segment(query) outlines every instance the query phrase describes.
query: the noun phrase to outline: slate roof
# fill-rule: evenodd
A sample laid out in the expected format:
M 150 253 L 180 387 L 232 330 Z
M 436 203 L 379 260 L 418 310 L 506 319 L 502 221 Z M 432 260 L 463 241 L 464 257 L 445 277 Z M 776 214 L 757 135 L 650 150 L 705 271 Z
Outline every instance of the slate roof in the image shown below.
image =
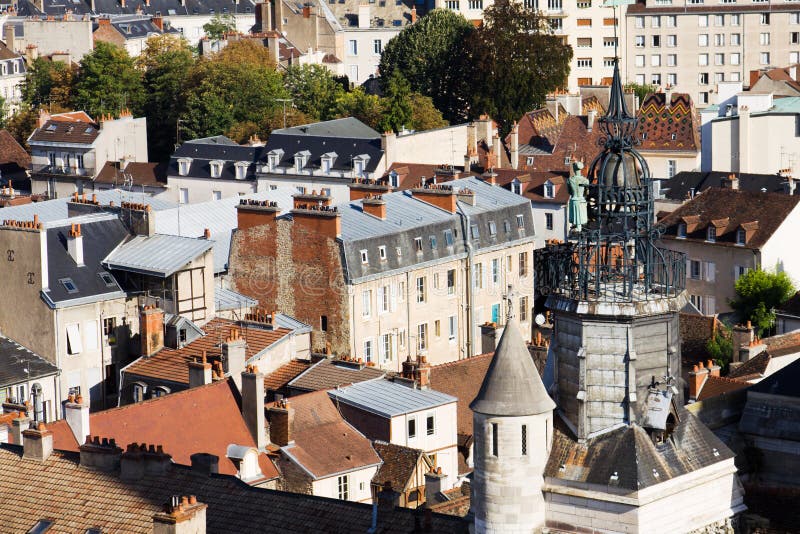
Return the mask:
M 102 263 L 106 267 L 113 270 L 120 270 L 139 273 L 167 278 L 212 248 L 213 244 L 210 240 L 162 234 L 156 234 L 149 236 L 136 236 L 120 245 L 105 258 Z
M 679 207 L 658 224 L 666 229 L 663 239 L 676 239 L 678 224 L 689 219 L 694 229 L 688 227 L 686 241 L 706 242 L 707 228 L 714 221 L 723 221 L 724 225 L 716 227 L 716 241 L 707 246 L 741 246 L 742 248 L 759 249 L 764 246 L 798 204 L 800 197 L 773 193 L 760 193 L 729 189 L 712 188 Z M 757 223 L 757 227 L 744 245 L 736 245 L 736 231 L 744 224 Z
M 130 234 L 122 223 L 115 215 L 99 214 L 72 219 L 45 229 L 46 233 L 48 288 L 42 290 L 42 295 L 49 306 L 55 308 L 115 298 L 124 297 L 124 292 L 115 280 L 109 285 L 99 275 L 108 271 L 102 266 L 102 260 Z M 78 266 L 67 251 L 67 237 L 70 231 L 72 222 L 81 223 L 81 232 L 83 240 L 84 266 Z M 70 293 L 60 280 L 71 279 L 77 291 Z
M 152 533 L 152 516 L 160 511 L 173 495 L 196 495 L 199 501 L 208 505 L 206 513 L 207 532 L 238 534 L 246 532 L 280 532 L 288 534 L 305 534 L 312 532 L 339 534 L 366 532 L 371 527 L 372 505 L 250 487 L 234 477 L 222 475 L 203 475 L 183 466 L 173 466 L 166 475 L 149 475 L 137 481 L 123 482 L 116 472 L 107 473 L 79 466 L 79 454 L 71 452 L 55 452 L 44 462 L 22 459 L 22 447 L 0 444 L 0 494 L 4 495 L 4 506 L 0 507 L 0 522 L 8 531 L 25 532 L 42 518 L 54 519 L 53 532 L 83 532 L 90 528 L 99 528 L 104 532 Z M 385 515 L 379 516 L 378 532 L 382 534 L 407 534 L 414 531 L 416 523 L 421 521 L 422 512 L 398 507 Z M 466 533 L 469 525 L 461 519 L 434 513 L 430 518 L 432 531 L 442 533 Z
M 800 388 L 797 387 L 800 382 L 800 360 L 798 360 L 763 380 L 750 389 L 752 392 L 791 397 L 800 397 Z
M 180 34 L 177 30 L 172 29 L 167 25 L 162 29 L 152 22 L 152 19 L 148 17 L 123 17 L 114 17 L 110 23 L 124 39 L 128 40 L 139 39 L 145 39 L 155 34 L 173 33 Z M 97 29 L 96 24 L 93 29 Z
M 692 192 L 696 193 L 701 192 L 713 187 L 718 188 L 726 181 L 731 173 L 727 172 L 707 172 L 683 171 L 669 179 L 661 181 L 661 190 L 667 199 L 683 202 L 691 196 Z M 766 192 L 779 193 L 788 193 L 788 187 L 786 179 L 776 174 L 764 174 L 740 173 L 736 175 L 739 181 L 739 190 L 754 192 L 763 192 L 766 188 Z
M 699 129 L 700 125 L 698 117 L 690 95 L 682 93 L 672 93 L 670 103 L 665 102 L 667 95 L 663 93 L 651 93 L 644 99 L 637 114 L 639 119 L 637 134 L 640 141 L 639 150 L 646 151 L 659 150 L 697 152 L 700 148 Z
M 3 388 L 41 378 L 58 374 L 59 370 L 56 366 L 30 350 L 11 339 L 0 335 L 0 388 Z
M 275 134 L 306 137 L 339 137 L 351 139 L 362 139 L 371 140 L 376 138 L 380 138 L 380 133 L 353 117 L 342 118 L 273 130 L 271 136 Z
M 456 402 L 457 398 L 431 389 L 424 390 L 416 389 L 383 379 L 361 382 L 327 392 L 333 399 L 341 403 L 387 418 L 433 408 Z
M 739 423 L 739 432 L 794 442 L 800 441 L 800 411 L 797 407 L 796 401 L 787 403 L 787 399 L 778 399 L 771 396 L 786 397 L 796 400 L 800 395 L 800 359 L 754 385 L 748 391 L 748 398 Z M 757 397 L 751 393 L 759 394 Z
M 141 357 L 123 369 L 123 373 L 138 376 L 155 378 L 185 385 L 189 384 L 188 363 L 196 359 L 205 351 L 209 358 L 221 358 L 221 343 L 230 336 L 231 328 L 239 328 L 247 344 L 246 356 L 249 360 L 285 336 L 291 333 L 289 329 L 281 328 L 269 330 L 252 323 L 242 323 L 220 318 L 215 318 L 205 324 L 202 328 L 206 335 L 178 349 L 166 347 L 149 357 Z
M 224 380 L 136 403 L 97 412 L 90 413 L 90 430 L 92 435 L 115 439 L 118 444 L 141 443 L 162 445 L 177 464 L 191 465 L 191 455 L 200 452 L 213 454 L 219 457 L 219 473 L 224 474 L 237 474 L 237 466 L 225 455 L 230 444 L 256 447 L 256 443 L 241 414 L 241 397 L 233 379 Z M 54 448 L 60 450 L 78 451 L 79 445 L 65 419 L 47 425 L 54 434 Z M 266 479 L 276 479 L 279 475 L 277 469 L 267 457 L 263 455 L 258 463 Z
M 265 391 L 276 391 L 285 387 L 292 380 L 300 374 L 307 370 L 312 365 L 309 360 L 293 360 L 276 369 L 270 373 L 266 375 L 264 379 Z
M 161 163 L 141 162 L 129 162 L 122 171 L 116 167 L 115 162 L 106 162 L 101 168 L 99 173 L 94 179 L 94 183 L 101 183 L 112 184 L 115 186 L 129 185 L 125 183 L 126 177 L 131 179 L 131 185 L 136 186 L 159 187 L 166 188 L 167 184 L 166 173 L 166 164 Z
M 471 410 L 482 414 L 495 416 L 512 416 L 535 415 L 552 411 L 556 406 L 545 389 L 538 371 L 520 331 L 520 327 L 516 317 L 511 317 L 506 324 L 478 394 L 470 404 Z
M 419 462 L 424 461 L 425 453 L 421 450 L 377 440 L 373 442 L 373 447 L 380 457 L 383 463 L 373 478 L 373 484 L 381 486 L 386 482 L 390 482 L 392 489 L 400 493 L 412 488 L 425 485 L 425 480 L 413 480 Z M 431 466 L 432 462 L 426 461 L 427 466 Z
M 339 386 L 348 385 L 368 380 L 373 380 L 383 377 L 386 373 L 379 369 L 351 362 L 342 362 L 329 359 L 322 359 L 288 382 L 288 386 L 294 389 L 308 391 L 328 390 Z
M 263 159 L 264 152 L 264 146 L 249 146 L 239 145 L 227 137 L 221 135 L 212 137 L 186 141 L 175 151 L 170 159 L 167 174 L 178 178 L 178 160 L 184 158 L 192 158 L 187 177 L 212 179 L 210 161 L 219 160 L 223 162 L 221 173 L 215 180 L 236 180 L 236 162 L 243 162 L 249 163 L 243 180 L 247 181 L 256 179 L 256 163 Z
M 100 131 L 98 126 L 94 123 L 75 121 L 68 122 L 50 119 L 42 127 L 38 128 L 32 133 L 28 139 L 29 144 L 40 142 L 88 145 L 92 145 L 99 135 Z
M 324 478 L 337 474 L 380 464 L 381 460 L 368 439 L 345 421 L 326 392 L 321 391 L 291 397 L 288 402 L 295 412 L 292 433 L 294 443 L 281 447 L 281 451 L 306 470 L 316 479 Z
M 605 487 L 614 486 L 635 492 L 734 457 L 733 452 L 693 415 L 683 408 L 679 408 L 678 413 L 680 419 L 670 439 L 656 446 L 645 429 L 635 424 L 625 426 L 580 443 L 558 416 L 554 421 L 554 437 L 544 476 L 559 480 L 594 484 Z M 617 480 L 611 479 L 615 473 Z

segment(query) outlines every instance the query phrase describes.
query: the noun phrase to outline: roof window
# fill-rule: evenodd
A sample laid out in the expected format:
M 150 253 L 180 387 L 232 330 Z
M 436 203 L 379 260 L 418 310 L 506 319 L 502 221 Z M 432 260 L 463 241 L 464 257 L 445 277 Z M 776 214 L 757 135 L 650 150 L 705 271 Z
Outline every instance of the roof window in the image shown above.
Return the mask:
M 59 280 L 59 281 L 64 287 L 69 294 L 73 294 L 78 292 L 78 288 L 74 282 L 71 278 L 64 278 Z
M 108 287 L 115 287 L 116 283 L 112 276 L 108 273 L 104 272 L 97 273 L 101 279 L 105 284 Z

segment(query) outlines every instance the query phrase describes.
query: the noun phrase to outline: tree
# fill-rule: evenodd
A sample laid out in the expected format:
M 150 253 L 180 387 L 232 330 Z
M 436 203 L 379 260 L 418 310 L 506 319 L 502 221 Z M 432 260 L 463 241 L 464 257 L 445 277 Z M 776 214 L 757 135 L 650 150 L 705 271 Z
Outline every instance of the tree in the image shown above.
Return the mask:
M 537 12 L 523 7 L 522 3 L 504 0 L 496 3 L 484 10 L 484 24 L 471 35 L 468 42 L 469 61 L 471 65 L 470 88 L 472 96 L 471 111 L 472 115 L 487 113 L 499 123 L 501 138 L 509 132 L 513 121 L 518 120 L 525 112 L 542 106 L 547 94 L 565 85 L 573 50 L 552 33 L 546 19 Z
M 344 90 L 340 84 L 328 69 L 320 65 L 290 66 L 284 75 L 284 83 L 298 109 L 313 120 L 328 120 L 335 117 L 337 99 L 343 94 Z
M 744 275 L 740 276 L 735 285 L 736 296 L 730 302 L 731 307 L 738 312 L 741 320 L 750 320 L 757 330 L 759 336 L 763 336 L 773 326 L 775 319 L 774 309 L 784 303 L 796 292 L 791 280 L 785 272 L 771 273 L 760 269 L 748 270 Z
M 219 40 L 227 33 L 236 32 L 236 22 L 234 17 L 230 14 L 216 14 L 211 20 L 202 27 L 207 37 L 212 40 Z
M 383 107 L 379 97 L 372 95 L 367 95 L 360 87 L 356 87 L 353 91 L 341 94 L 337 101 L 337 117 L 354 117 L 371 127 L 376 129 L 380 129 L 380 124 L 383 117 Z
M 732 333 L 730 328 L 720 323 L 720 327 L 716 329 L 713 335 L 706 344 L 706 351 L 710 357 L 718 365 L 723 368 L 727 366 L 732 359 L 733 353 L 733 348 Z
M 27 143 L 28 138 L 37 126 L 38 116 L 38 110 L 26 104 L 22 104 L 15 114 L 10 117 L 6 124 L 6 128 L 16 141 L 27 150 L 31 149 Z
M 419 131 L 445 127 L 449 124 L 443 117 L 442 113 L 435 107 L 431 98 L 417 93 L 413 93 L 409 96 L 412 111 L 411 126 L 414 130 Z
M 384 97 L 382 101 L 383 112 L 380 124 L 381 131 L 393 131 L 398 132 L 402 129 L 411 126 L 412 118 L 412 109 L 410 101 L 410 87 L 408 82 L 399 71 L 395 70 L 389 79 L 384 90 Z
M 184 38 L 168 35 L 151 37 L 147 42 L 147 47 L 136 61 L 137 67 L 143 71 L 143 83 L 147 96 L 143 108 L 147 121 L 149 157 L 151 161 L 166 161 L 172 153 L 176 142 L 178 119 L 184 108 L 184 101 L 182 95 L 190 70 L 194 63 L 193 54 Z
M 95 49 L 81 60 L 78 74 L 74 86 L 74 105 L 93 116 L 104 114 L 115 114 L 126 107 L 135 115 L 140 115 L 145 98 L 145 93 L 140 72 L 135 68 L 134 61 L 124 49 L 103 41 L 97 41 L 95 45 Z
M 50 106 L 60 109 L 67 109 L 71 108 L 70 93 L 77 70 L 63 62 L 58 61 L 54 62 L 44 58 L 37 58 L 28 66 L 25 78 L 21 85 L 22 101 L 33 107 Z
M 406 27 L 395 37 L 388 42 L 381 56 L 380 71 L 382 79 L 389 80 L 394 72 L 398 71 L 409 81 L 411 90 L 431 98 L 435 107 L 441 111 L 448 121 L 457 121 L 466 119 L 469 89 L 469 70 L 461 60 L 466 54 L 465 44 L 470 36 L 475 30 L 474 26 L 462 16 L 450 10 L 435 9 L 412 25 Z
M 625 90 L 629 92 L 633 92 L 636 96 L 640 106 L 648 95 L 657 91 L 657 87 L 653 85 L 645 84 L 643 85 L 631 82 L 625 86 Z

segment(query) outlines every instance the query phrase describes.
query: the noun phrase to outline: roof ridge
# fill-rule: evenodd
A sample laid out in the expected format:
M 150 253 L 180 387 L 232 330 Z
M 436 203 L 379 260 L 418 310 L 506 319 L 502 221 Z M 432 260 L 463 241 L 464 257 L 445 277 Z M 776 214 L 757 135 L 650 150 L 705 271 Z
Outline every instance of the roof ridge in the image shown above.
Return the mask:
M 438 364 L 431 366 L 431 369 L 435 369 L 440 368 L 456 366 L 464 363 L 465 362 L 469 362 L 477 360 L 479 358 L 483 358 L 490 357 L 494 355 L 494 351 L 490 352 L 474 355 L 473 356 L 457 360 Z
M 230 387 L 232 381 L 232 377 L 227 377 L 223 380 L 213 381 L 209 384 L 205 384 L 179 391 L 164 396 L 151 398 L 145 400 L 124 405 L 110 408 L 90 414 L 93 416 L 104 414 L 111 412 L 117 413 L 122 410 L 129 409 L 150 403 L 156 402 L 160 400 L 174 399 L 202 389 L 218 386 L 221 384 L 228 384 Z

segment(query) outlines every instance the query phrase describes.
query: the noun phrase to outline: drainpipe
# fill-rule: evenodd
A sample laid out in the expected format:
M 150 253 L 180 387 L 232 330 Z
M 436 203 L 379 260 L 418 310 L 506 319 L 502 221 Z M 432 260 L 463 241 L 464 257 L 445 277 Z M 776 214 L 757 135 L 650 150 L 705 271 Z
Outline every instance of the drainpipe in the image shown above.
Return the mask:
M 469 233 L 470 225 L 470 220 L 469 215 L 465 214 L 461 206 L 457 204 L 457 209 L 461 219 L 464 244 L 467 252 L 466 281 L 466 324 L 467 328 L 466 351 L 467 358 L 472 357 L 473 353 L 474 327 L 472 314 L 473 302 L 473 285 L 472 272 L 473 268 L 474 252 Z

